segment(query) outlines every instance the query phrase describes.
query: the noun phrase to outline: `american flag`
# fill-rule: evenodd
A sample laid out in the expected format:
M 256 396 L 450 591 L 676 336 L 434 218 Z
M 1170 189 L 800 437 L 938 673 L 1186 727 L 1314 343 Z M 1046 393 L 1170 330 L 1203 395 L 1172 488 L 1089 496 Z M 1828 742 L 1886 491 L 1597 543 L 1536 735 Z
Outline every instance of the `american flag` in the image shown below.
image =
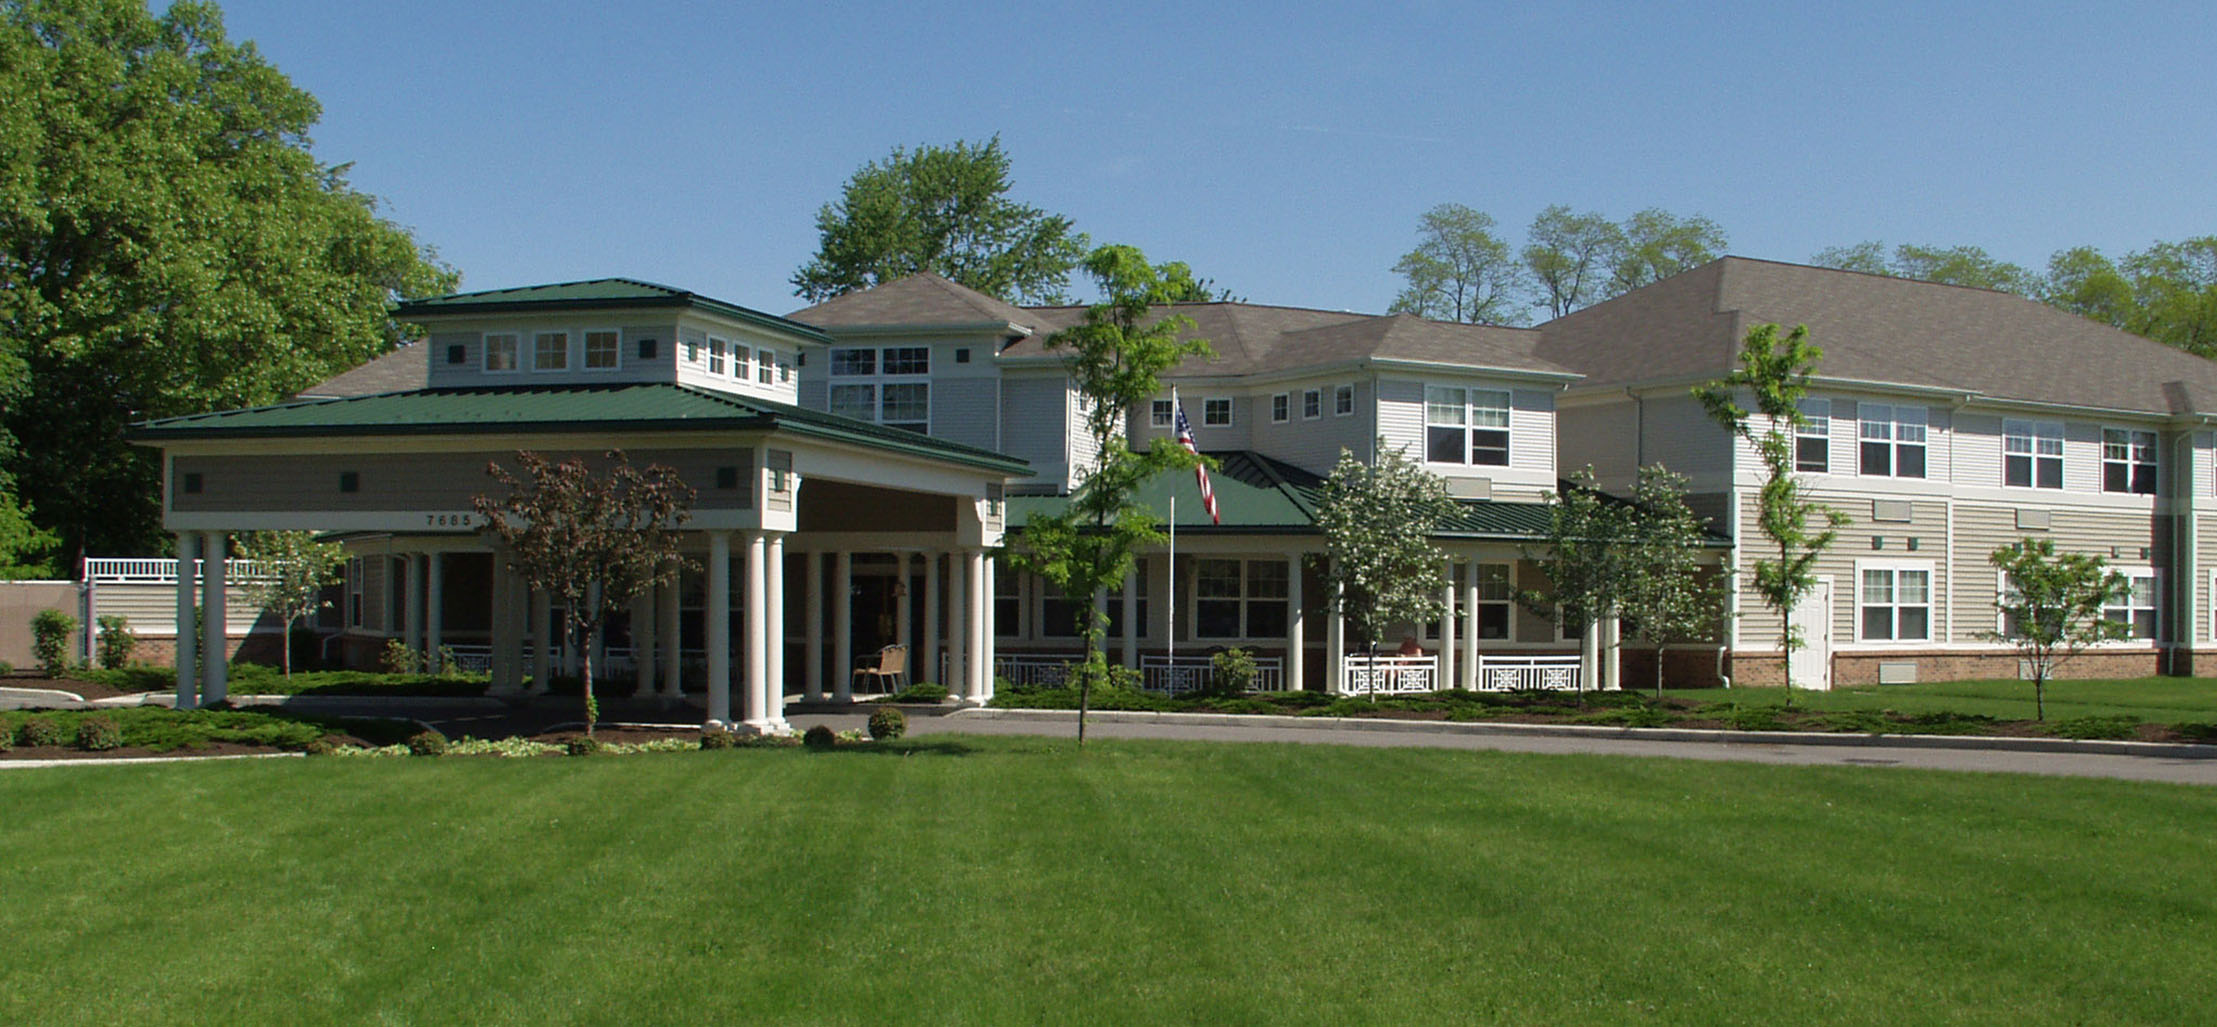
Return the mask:
M 1215 524 L 1221 525 L 1218 507 L 1206 467 L 1197 463 L 1194 470 L 1202 499 Z M 1182 404 L 1174 400 L 1175 416 L 1175 429 L 1178 442 L 1198 458 L 1199 454 L 1194 441 L 1190 423 L 1183 410 Z

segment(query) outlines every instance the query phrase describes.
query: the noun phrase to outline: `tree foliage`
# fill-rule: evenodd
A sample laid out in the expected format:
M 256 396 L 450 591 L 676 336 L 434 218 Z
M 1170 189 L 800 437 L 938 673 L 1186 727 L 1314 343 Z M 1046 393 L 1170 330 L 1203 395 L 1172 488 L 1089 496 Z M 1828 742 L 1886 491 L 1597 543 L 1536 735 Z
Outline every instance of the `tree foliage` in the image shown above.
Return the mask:
M 1799 407 L 1822 351 L 1808 340 L 1807 326 L 1797 326 L 1781 337 L 1778 324 L 1755 325 L 1744 338 L 1739 369 L 1692 390 L 1712 419 L 1753 446 L 1764 467 L 1758 498 L 1758 527 L 1776 549 L 1776 557 L 1756 560 L 1753 587 L 1780 622 L 1780 647 L 1789 706 L 1792 702 L 1791 653 L 1804 645 L 1791 614 L 1815 587 L 1814 562 L 1834 542 L 1846 516 L 1805 496 L 1795 473 L 1793 431 L 1807 422 Z M 1743 392 L 1755 401 L 1753 414 L 1740 404 Z
M 1555 618 L 1565 625 L 1584 628 L 1622 606 L 1632 568 L 1629 507 L 1599 491 L 1591 466 L 1574 471 L 1548 498 L 1549 517 L 1542 547 L 1524 554 L 1546 577 L 1548 584 L 1545 590 L 1522 590 L 1517 593 L 1519 603 L 1541 615 Z
M 597 720 L 590 642 L 613 610 L 622 609 L 648 588 L 675 582 L 684 564 L 678 554 L 678 528 L 688 519 L 695 494 L 672 468 L 658 464 L 637 470 L 620 450 L 606 453 L 607 471 L 598 473 L 579 457 L 555 463 L 529 450 L 514 454 L 521 478 L 494 462 L 486 471 L 505 491 L 505 495 L 479 494 L 472 505 L 488 531 L 503 544 L 506 558 L 529 587 L 546 592 L 566 610 L 566 638 L 584 654 L 584 695 L 588 736 Z
M 456 280 L 402 229 L 379 216 L 374 200 L 347 185 L 344 166 L 324 164 L 311 153 L 308 134 L 320 107 L 249 45 L 230 42 L 214 5 L 181 0 L 157 16 L 136 0 L 16 0 L 0 5 L 0 348 L 5 348 L 5 428 L 14 437 L 3 458 L 38 524 L 58 534 L 64 554 L 145 552 L 159 547 L 157 460 L 124 442 L 126 426 L 137 419 L 270 402 L 389 349 L 402 335 L 388 313 L 394 299 L 449 290 Z
M 1996 258 L 1980 247 L 1967 245 L 1948 247 L 1905 244 L 1894 247 L 1890 254 L 1881 242 L 1868 241 L 1857 244 L 1821 250 L 1810 259 L 1812 264 L 1881 275 L 1995 290 L 2027 296 L 2037 295 L 2041 287 L 2040 276 L 2025 267 Z
M 1538 214 L 1529 229 L 1522 256 L 1541 293 L 1539 304 L 1552 317 L 1560 317 L 1609 296 L 1608 287 L 1626 246 L 1623 228 L 1596 212 L 1579 213 L 1564 205 L 1553 205 Z
M 292 675 L 291 638 L 293 624 L 328 605 L 322 594 L 326 588 L 338 582 L 346 556 L 339 542 L 319 541 L 312 531 L 265 531 L 248 536 L 241 547 L 240 557 L 260 563 L 260 574 L 245 584 L 246 599 L 262 612 L 276 617 L 283 627 L 283 672 L 288 679 Z
M 1083 429 L 1100 453 L 1093 467 L 1085 469 L 1066 506 L 1055 514 L 1034 514 L 1026 523 L 1017 562 L 1069 596 L 1089 598 L 1121 582 L 1132 569 L 1137 551 L 1166 538 L 1154 513 L 1136 498 L 1139 488 L 1160 474 L 1193 467 L 1197 457 L 1169 439 L 1157 439 L 1148 450 L 1132 450 L 1125 430 L 1129 411 L 1160 393 L 1160 376 L 1188 358 L 1210 356 L 1207 340 L 1184 337 L 1194 325 L 1190 318 L 1157 309 L 1197 287 L 1184 264 L 1151 265 L 1137 248 L 1111 244 L 1094 250 L 1084 262 L 1104 298 L 1088 307 L 1083 321 L 1048 337 L 1047 349 L 1066 354 L 1066 369 L 1084 405 Z M 1083 744 L 1092 685 L 1108 678 L 1104 646 L 1108 618 L 1094 603 L 1085 602 L 1085 662 L 1078 670 L 1080 689 L 1078 739 Z
M 1432 207 L 1420 220 L 1418 244 L 1392 268 L 1407 283 L 1392 306 L 1392 311 L 1410 313 L 1426 318 L 1467 323 L 1522 325 L 1532 298 L 1526 270 L 1508 243 L 1495 234 L 1496 222 L 1489 215 L 1460 204 L 1448 203 Z
M 1010 161 L 996 136 L 983 145 L 959 141 L 948 147 L 895 148 L 886 159 L 865 164 L 845 184 L 840 201 L 822 206 L 815 221 L 821 238 L 817 254 L 790 278 L 798 296 L 818 302 L 920 272 L 934 272 L 962 285 L 1014 303 L 1062 302 L 1070 273 L 1086 255 L 1086 237 L 1066 218 L 1008 199 Z
M 1628 508 L 1624 544 L 1627 576 L 1622 588 L 1621 610 L 1630 622 L 1635 635 L 1648 643 L 1654 654 L 1655 684 L 1659 698 L 1664 684 L 1664 649 L 1669 645 L 1713 636 L 1720 623 L 1725 593 L 1723 575 L 1704 572 L 1704 520 L 1686 504 L 1686 478 L 1658 464 L 1640 467 Z
M 1355 635 L 1355 650 L 1367 652 L 1391 625 L 1420 624 L 1442 617 L 1441 568 L 1447 556 L 1430 540 L 1454 508 L 1443 480 L 1380 437 L 1375 463 L 1365 463 L 1343 448 L 1316 508 L 1315 523 L 1326 539 L 1322 580 L 1349 630 Z
M 2028 538 L 2016 544 L 1995 549 L 1988 560 L 2002 575 L 2006 586 L 1999 601 L 2000 627 L 1987 637 L 2012 645 L 2031 668 L 2035 689 L 2037 719 L 2044 720 L 2044 686 L 2059 665 L 2092 644 L 2129 637 L 2130 625 L 2106 617 L 2104 608 L 2119 603 L 2130 589 L 2123 576 L 2109 570 L 2100 556 L 2073 553 L 2057 555 L 2053 540 Z
M 1618 295 L 1653 283 L 1721 257 L 1728 244 L 1726 235 L 1719 224 L 1701 215 L 1681 216 L 1652 207 L 1635 213 L 1618 227 L 1623 240 L 1608 287 L 1609 295 Z

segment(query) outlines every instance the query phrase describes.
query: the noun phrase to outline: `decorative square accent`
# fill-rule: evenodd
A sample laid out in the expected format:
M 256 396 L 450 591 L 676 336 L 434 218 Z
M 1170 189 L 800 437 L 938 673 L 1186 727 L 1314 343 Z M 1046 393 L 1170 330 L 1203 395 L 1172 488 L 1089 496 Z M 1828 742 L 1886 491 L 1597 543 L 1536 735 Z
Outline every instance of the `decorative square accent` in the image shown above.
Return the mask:
M 358 493 L 360 482 L 359 471 L 343 471 L 339 473 L 338 490 L 342 493 Z
M 462 344 L 452 344 L 447 347 L 447 364 L 458 365 L 466 363 L 467 350 L 466 346 Z
M 738 467 L 734 466 L 717 467 L 715 480 L 717 489 L 726 490 L 737 489 L 739 481 Z

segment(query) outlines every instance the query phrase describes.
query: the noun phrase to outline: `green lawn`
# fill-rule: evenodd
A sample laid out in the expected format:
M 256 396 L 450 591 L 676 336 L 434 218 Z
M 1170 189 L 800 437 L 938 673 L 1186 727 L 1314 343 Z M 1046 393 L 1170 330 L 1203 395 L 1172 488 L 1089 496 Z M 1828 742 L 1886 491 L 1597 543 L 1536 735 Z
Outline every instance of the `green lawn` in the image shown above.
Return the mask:
M 593 759 L 293 760 L 0 772 L 0 935 L 9 941 L 0 1023 L 1585 1023 L 2192 1022 L 2207 1016 L 2208 967 L 2217 966 L 2217 897 L 2202 878 L 2217 861 L 2217 790 L 2060 778 L 1335 747 L 1104 742 L 1079 755 L 1066 742 L 933 738 L 891 751 L 748 750 Z
M 2048 683 L 2045 703 L 2048 720 L 2063 720 L 2077 717 L 2130 715 L 2150 723 L 2217 722 L 2217 679 L 2160 677 L 2125 680 L 2061 680 Z M 2031 682 L 2011 680 L 1983 680 L 1845 688 L 1824 692 L 1796 689 L 1793 702 L 1816 710 L 1896 710 L 1906 713 L 1956 712 L 2014 720 L 2034 718 L 2034 692 Z M 1744 706 L 1782 704 L 1787 697 L 1783 687 L 1721 689 L 1672 689 L 1666 695 L 1692 700 L 1736 703 Z
M 239 662 L 230 665 L 227 690 L 234 695 L 314 695 L 469 696 L 483 695 L 490 683 L 487 675 L 396 674 L 356 671 L 296 671 L 289 679 L 280 670 L 259 664 Z M 93 669 L 77 672 L 75 676 L 130 692 L 170 692 L 176 688 L 175 671 L 168 667 L 136 666 L 111 670 Z

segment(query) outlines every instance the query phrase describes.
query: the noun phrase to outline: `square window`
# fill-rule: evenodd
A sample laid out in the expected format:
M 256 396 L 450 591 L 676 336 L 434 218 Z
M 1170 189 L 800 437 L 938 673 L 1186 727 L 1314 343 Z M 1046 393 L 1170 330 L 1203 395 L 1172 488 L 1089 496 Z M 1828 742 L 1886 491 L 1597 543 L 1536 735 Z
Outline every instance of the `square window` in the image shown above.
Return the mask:
M 1173 405 L 1171 400 L 1165 399 L 1157 399 L 1150 402 L 1150 426 L 1156 428 L 1170 428 L 1173 423 Z
M 196 494 L 203 492 L 203 475 L 199 472 L 188 472 L 183 475 L 182 492 L 189 494 Z
M 721 466 L 716 469 L 715 476 L 715 488 L 722 490 L 732 490 L 738 488 L 739 475 L 737 466 Z
M 637 341 L 636 351 L 638 359 L 645 360 L 651 360 L 657 358 L 657 340 L 653 338 L 642 338 Z
M 2152 432 L 2123 429 L 2103 429 L 2103 490 L 2107 492 L 2154 495 L 2157 487 L 2156 435 Z
M 877 405 L 876 386 L 868 384 L 840 384 L 829 387 L 829 408 L 832 413 L 861 420 L 872 421 L 876 419 Z
M 339 473 L 338 486 L 338 491 L 342 493 L 355 493 L 359 492 L 360 478 L 358 471 L 343 471 Z
M 465 345 L 459 344 L 452 344 L 447 347 L 447 363 L 451 365 L 458 365 L 466 363 L 467 349 Z
M 585 368 L 590 369 L 615 369 L 619 364 L 619 334 L 614 331 L 593 331 L 585 333 Z
M 1203 424 L 1207 427 L 1230 427 L 1233 422 L 1233 401 L 1229 398 L 1204 398 L 1203 403 Z
M 568 369 L 568 336 L 567 332 L 539 332 L 534 337 L 534 371 L 555 371 Z
M 518 337 L 513 334 L 489 334 L 484 337 L 484 370 L 490 372 L 519 370 L 518 351 Z

